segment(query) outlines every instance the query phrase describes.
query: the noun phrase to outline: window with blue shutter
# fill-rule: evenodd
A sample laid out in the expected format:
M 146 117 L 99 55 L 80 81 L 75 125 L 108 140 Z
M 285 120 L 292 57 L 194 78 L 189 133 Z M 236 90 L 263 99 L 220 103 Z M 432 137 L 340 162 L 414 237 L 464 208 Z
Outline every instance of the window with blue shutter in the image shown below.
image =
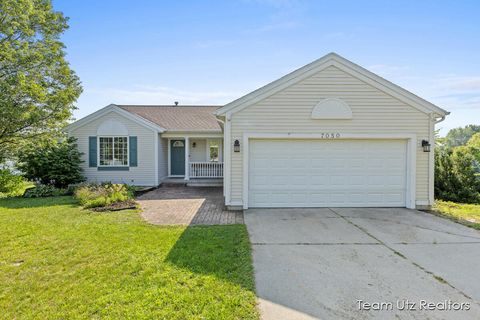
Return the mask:
M 138 163 L 137 158 L 137 137 L 133 136 L 130 136 L 129 139 L 129 150 L 130 166 L 133 167 L 137 167 Z
M 96 136 L 92 136 L 90 137 L 89 138 L 89 149 L 88 147 L 89 153 L 89 167 L 97 167 L 97 138 Z

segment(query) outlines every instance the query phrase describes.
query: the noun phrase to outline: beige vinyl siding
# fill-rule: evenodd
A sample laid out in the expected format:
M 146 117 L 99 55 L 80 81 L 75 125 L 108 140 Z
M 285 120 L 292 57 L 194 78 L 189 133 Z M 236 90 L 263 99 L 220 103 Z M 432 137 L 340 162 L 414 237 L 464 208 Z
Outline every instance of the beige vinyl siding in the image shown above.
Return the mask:
M 158 171 L 159 183 L 168 176 L 168 139 L 164 138 L 161 138 L 160 134 L 158 134 Z
M 429 116 L 422 112 L 375 88 L 339 69 L 334 66 L 330 66 L 308 78 L 293 85 L 267 98 L 232 115 L 231 122 L 231 141 L 238 139 L 242 142 L 243 132 L 268 133 L 315 133 L 330 132 L 368 134 L 400 134 L 417 134 L 416 198 L 416 202 L 428 202 L 428 153 L 424 153 L 419 146 L 421 139 L 429 139 Z M 321 100 L 326 98 L 340 98 L 349 104 L 353 113 L 353 120 L 316 120 L 310 118 L 313 107 Z M 231 204 L 237 204 L 242 203 L 242 153 L 235 153 L 231 150 Z
M 190 142 L 190 162 L 203 162 L 208 161 L 206 157 L 206 139 L 197 139 L 191 138 L 189 144 Z M 196 143 L 196 147 L 194 149 L 193 147 L 193 143 Z
M 83 154 L 82 158 L 84 162 L 82 166 L 84 174 L 88 181 L 94 182 L 111 181 L 117 183 L 124 183 L 136 185 L 155 186 L 155 137 L 158 133 L 122 116 L 115 112 L 109 112 L 103 116 L 73 130 L 69 134 L 78 139 L 78 148 Z M 112 119 L 120 122 L 126 126 L 130 136 L 137 136 L 137 149 L 138 167 L 129 167 L 129 171 L 98 171 L 96 167 L 89 167 L 88 156 L 88 140 L 90 136 L 97 136 L 97 128 L 107 119 Z

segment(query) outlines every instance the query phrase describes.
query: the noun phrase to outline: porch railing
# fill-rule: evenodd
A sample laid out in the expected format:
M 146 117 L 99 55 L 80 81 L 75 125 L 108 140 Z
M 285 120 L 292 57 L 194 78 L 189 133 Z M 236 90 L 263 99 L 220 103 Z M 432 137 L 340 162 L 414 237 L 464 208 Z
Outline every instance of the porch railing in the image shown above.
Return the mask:
M 190 170 L 189 174 L 191 178 L 223 178 L 223 162 L 190 162 Z

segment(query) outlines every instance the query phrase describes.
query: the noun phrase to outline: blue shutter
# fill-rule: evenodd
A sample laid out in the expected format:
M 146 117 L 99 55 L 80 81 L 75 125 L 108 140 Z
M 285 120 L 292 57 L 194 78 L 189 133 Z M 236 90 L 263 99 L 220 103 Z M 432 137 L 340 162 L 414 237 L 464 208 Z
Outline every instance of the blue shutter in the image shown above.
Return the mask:
M 137 167 L 138 163 L 137 162 L 137 137 L 133 136 L 130 136 L 129 139 L 129 156 L 130 166 L 133 167 Z
M 97 137 L 95 136 L 90 136 L 89 139 L 89 167 L 97 167 Z

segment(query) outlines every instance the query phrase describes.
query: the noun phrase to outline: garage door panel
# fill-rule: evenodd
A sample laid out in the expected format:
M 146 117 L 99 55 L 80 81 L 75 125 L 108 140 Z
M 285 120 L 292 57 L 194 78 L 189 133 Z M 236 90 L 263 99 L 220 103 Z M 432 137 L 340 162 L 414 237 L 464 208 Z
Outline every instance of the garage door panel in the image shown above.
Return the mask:
M 305 193 L 309 196 L 310 202 L 313 206 L 323 206 L 327 205 L 330 199 L 330 193 L 325 190 L 323 192 L 315 191 L 316 192 Z
M 290 182 L 291 185 L 294 186 L 298 186 L 303 187 L 305 183 L 305 181 L 307 181 L 309 180 L 309 176 L 306 175 L 296 174 L 295 175 L 291 177 Z
M 310 178 L 307 180 L 308 186 L 309 185 L 314 187 L 319 186 L 326 186 L 330 185 L 330 177 L 324 174 L 320 175 L 318 174 L 314 174 L 308 177 Z M 310 180 L 310 183 L 308 183 L 309 182 L 308 180 Z
M 293 207 L 352 206 L 405 206 L 406 180 L 406 141 L 398 140 L 382 141 L 378 140 L 251 140 L 249 151 L 249 207 Z
M 348 184 L 348 179 L 349 177 L 342 175 L 332 175 L 330 180 L 330 184 L 333 186 L 343 186 Z

